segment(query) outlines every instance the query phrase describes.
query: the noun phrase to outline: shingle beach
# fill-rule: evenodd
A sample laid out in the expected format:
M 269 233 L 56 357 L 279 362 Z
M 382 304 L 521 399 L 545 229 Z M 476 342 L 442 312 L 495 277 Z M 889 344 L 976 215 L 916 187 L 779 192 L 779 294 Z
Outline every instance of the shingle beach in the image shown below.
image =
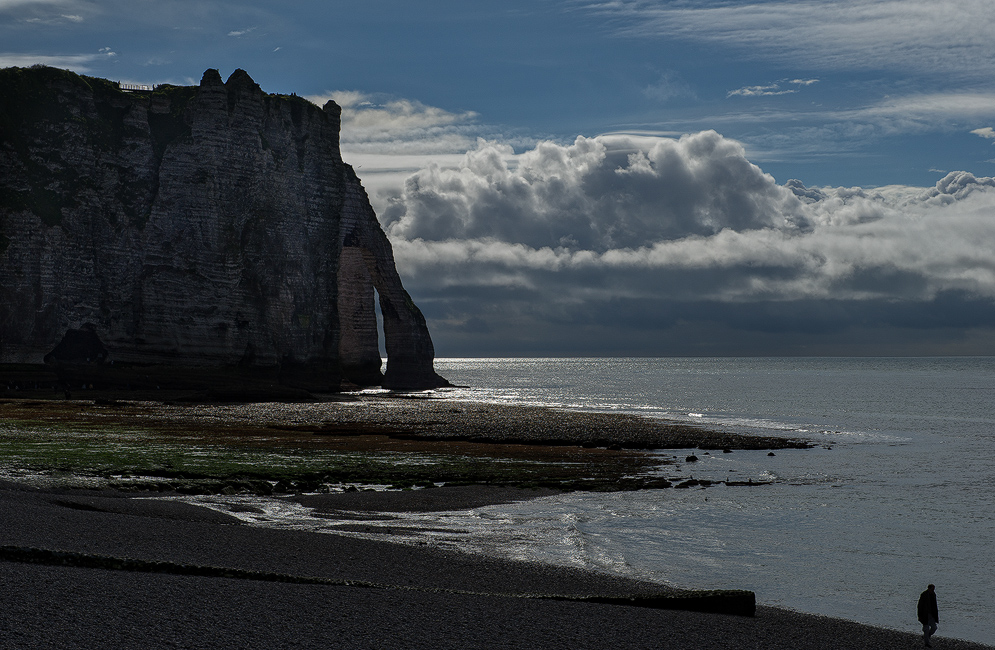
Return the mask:
M 753 617 L 590 601 L 682 593 L 657 585 L 592 572 L 328 534 L 254 527 L 215 511 L 159 498 L 163 494 L 43 487 L 3 481 L 0 485 L 0 578 L 4 601 L 0 613 L 0 648 L 14 650 L 93 648 L 545 648 L 764 649 L 915 648 L 923 646 L 912 619 L 906 632 L 761 606 Z M 472 485 L 421 490 L 334 493 L 294 497 L 317 509 L 366 511 L 453 510 L 534 498 L 548 491 Z M 938 637 L 933 647 L 963 650 L 981 649 L 983 645 Z M 156 573 L 146 567 L 168 567 Z

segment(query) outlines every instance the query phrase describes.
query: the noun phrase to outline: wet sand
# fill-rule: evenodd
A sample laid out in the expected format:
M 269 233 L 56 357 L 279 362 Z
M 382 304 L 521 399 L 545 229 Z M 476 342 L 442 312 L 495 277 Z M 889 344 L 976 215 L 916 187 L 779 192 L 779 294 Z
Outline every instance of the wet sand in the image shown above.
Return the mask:
M 340 584 L 294 584 L 239 577 L 165 574 L 0 561 L 4 603 L 0 611 L 0 647 L 12 649 L 129 648 L 661 648 L 684 649 L 721 648 L 921 648 L 919 635 L 760 606 L 753 617 L 562 600 L 525 599 L 524 594 L 616 595 L 658 593 L 659 586 L 594 573 L 323 534 L 253 528 L 230 517 L 194 506 L 110 491 L 43 490 L 0 483 L 0 546 L 57 550 L 87 555 L 323 578 Z M 471 486 L 379 494 L 357 493 L 321 496 L 317 507 L 392 510 L 463 508 L 535 497 L 534 491 Z M 985 646 L 935 637 L 934 648 L 974 650 Z

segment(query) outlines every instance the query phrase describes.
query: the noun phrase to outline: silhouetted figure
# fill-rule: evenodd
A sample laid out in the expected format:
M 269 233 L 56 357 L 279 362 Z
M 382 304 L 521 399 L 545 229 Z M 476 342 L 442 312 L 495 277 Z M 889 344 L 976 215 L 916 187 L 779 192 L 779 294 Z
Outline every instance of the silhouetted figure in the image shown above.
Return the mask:
M 935 585 L 929 584 L 926 591 L 922 592 L 918 600 L 917 611 L 918 620 L 922 625 L 925 647 L 932 647 L 930 643 L 930 638 L 936 630 L 938 622 L 938 610 L 935 592 Z

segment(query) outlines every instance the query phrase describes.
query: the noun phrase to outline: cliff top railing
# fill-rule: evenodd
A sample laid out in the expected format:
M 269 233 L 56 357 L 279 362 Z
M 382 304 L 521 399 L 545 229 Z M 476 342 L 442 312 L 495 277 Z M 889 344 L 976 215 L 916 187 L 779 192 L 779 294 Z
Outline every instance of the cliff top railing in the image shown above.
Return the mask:
M 123 91 L 135 92 L 146 91 L 153 91 L 158 85 L 133 84 L 131 83 L 117 82 L 119 89 Z

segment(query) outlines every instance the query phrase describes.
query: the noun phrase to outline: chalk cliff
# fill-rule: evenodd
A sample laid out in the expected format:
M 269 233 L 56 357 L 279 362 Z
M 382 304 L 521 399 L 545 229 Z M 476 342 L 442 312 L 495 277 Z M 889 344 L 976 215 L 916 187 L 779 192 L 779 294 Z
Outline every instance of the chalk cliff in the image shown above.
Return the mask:
M 0 363 L 46 363 L 56 367 L 138 368 L 183 382 L 208 375 L 206 369 L 226 368 L 238 375 L 276 378 L 281 383 L 313 389 L 337 389 L 341 380 L 393 388 L 428 388 L 448 383 L 433 371 L 434 348 L 424 319 L 400 283 L 390 246 L 354 170 L 342 161 L 339 148 L 340 108 L 331 101 L 320 108 L 299 97 L 264 93 L 245 71 L 237 70 L 225 83 L 215 69 L 206 71 L 199 86 L 161 86 L 152 91 L 124 92 L 115 83 L 51 68 L 0 69 Z M 374 297 L 379 296 L 388 362 L 382 378 Z

